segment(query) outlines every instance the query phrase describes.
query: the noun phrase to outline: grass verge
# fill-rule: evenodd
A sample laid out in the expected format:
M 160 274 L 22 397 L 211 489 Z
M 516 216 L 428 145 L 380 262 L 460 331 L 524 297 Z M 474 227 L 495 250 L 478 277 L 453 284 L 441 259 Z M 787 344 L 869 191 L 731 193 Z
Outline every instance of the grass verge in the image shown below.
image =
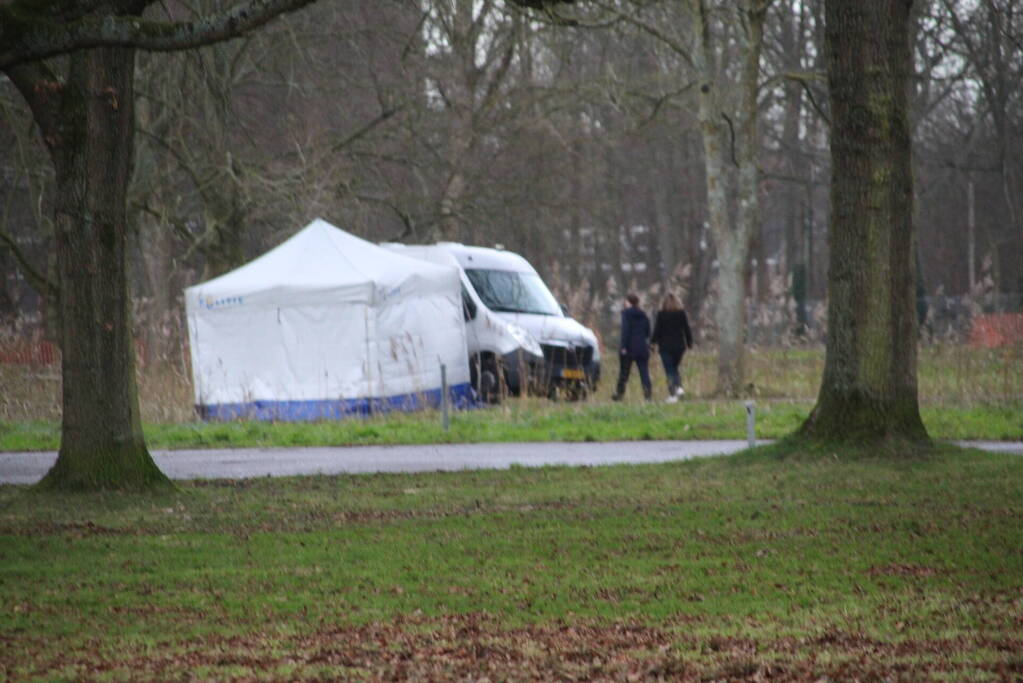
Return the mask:
M 0 487 L 0 678 L 182 678 L 253 679 L 374 678 L 549 680 L 553 678 L 800 679 L 1008 680 L 1023 674 L 1023 459 L 947 448 L 885 460 L 846 449 L 781 458 L 757 452 L 664 465 L 189 482 L 165 497 L 29 495 L 22 487 Z
M 480 442 L 607 441 L 658 440 L 743 439 L 746 435 L 746 415 L 742 402 L 692 401 L 672 405 L 662 404 L 591 402 L 572 404 L 554 404 L 538 399 L 508 400 L 505 405 L 452 415 L 450 431 L 443 431 L 438 413 L 395 414 L 359 419 L 305 423 L 263 423 L 255 422 L 146 424 L 145 433 L 150 448 L 271 447 L 382 445 Z M 1017 440 L 1023 437 L 1023 406 L 1004 405 L 975 407 L 929 406 L 922 409 L 922 417 L 932 437 L 939 440 L 989 439 L 994 440 Z M 59 445 L 60 431 L 59 422 L 36 421 L 16 423 L 0 423 L 0 451 L 56 450 Z M 757 405 L 757 438 L 780 438 L 794 431 L 810 413 L 812 402 L 759 401 Z

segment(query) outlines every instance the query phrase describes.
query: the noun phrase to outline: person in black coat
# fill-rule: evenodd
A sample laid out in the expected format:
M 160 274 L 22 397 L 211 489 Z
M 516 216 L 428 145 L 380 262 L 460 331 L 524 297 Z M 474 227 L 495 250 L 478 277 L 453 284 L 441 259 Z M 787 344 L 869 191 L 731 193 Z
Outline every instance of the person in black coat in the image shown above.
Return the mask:
M 651 337 L 651 346 L 656 346 L 663 364 L 669 392 L 668 402 L 676 402 L 684 393 L 679 372 L 679 367 L 685 351 L 693 347 L 693 338 L 687 316 L 679 298 L 673 293 L 669 292 L 665 296 L 655 318 L 654 328 Z
M 650 350 L 649 343 L 651 328 L 649 317 L 639 308 L 639 297 L 633 293 L 626 295 L 624 308 L 621 315 L 620 370 L 616 390 L 612 398 L 617 401 L 623 398 L 630 373 L 631 365 L 635 363 L 639 372 L 645 398 L 649 400 L 652 396 L 652 389 L 648 366 Z

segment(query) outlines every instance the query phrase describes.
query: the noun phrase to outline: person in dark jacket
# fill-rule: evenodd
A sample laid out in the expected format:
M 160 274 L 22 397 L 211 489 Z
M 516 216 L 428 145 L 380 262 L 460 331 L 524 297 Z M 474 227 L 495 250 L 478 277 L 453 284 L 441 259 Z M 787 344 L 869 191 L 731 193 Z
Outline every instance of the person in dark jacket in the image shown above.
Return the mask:
M 675 403 L 684 393 L 679 372 L 679 367 L 685 351 L 693 347 L 693 337 L 686 313 L 679 298 L 673 293 L 669 292 L 665 296 L 655 317 L 655 322 L 651 340 L 651 347 L 656 346 L 664 368 L 669 393 L 668 402 Z
M 625 298 L 625 306 L 621 315 L 621 339 L 619 347 L 620 371 L 616 390 L 612 398 L 617 401 L 623 398 L 630 373 L 631 365 L 635 363 L 639 372 L 645 398 L 649 400 L 652 396 L 652 389 L 648 366 L 650 349 L 649 342 L 651 327 L 649 318 L 639 307 L 639 296 L 630 292 Z

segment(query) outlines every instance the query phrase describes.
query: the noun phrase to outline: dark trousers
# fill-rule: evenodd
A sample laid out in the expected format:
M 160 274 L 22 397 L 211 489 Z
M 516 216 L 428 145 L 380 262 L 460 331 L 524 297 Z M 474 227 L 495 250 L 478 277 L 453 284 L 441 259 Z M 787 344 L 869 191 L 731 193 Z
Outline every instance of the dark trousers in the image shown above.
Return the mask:
M 619 397 L 623 397 L 629 377 L 632 363 L 636 364 L 639 374 L 645 397 L 649 399 L 652 395 L 652 388 L 648 366 L 649 358 L 646 356 L 639 357 L 626 354 L 619 355 L 620 361 L 620 369 L 615 396 Z
M 681 386 L 681 380 L 679 372 L 679 368 L 684 352 L 682 349 L 674 350 L 659 348 L 658 350 L 664 369 L 668 385 L 669 394 L 673 394 L 676 388 Z

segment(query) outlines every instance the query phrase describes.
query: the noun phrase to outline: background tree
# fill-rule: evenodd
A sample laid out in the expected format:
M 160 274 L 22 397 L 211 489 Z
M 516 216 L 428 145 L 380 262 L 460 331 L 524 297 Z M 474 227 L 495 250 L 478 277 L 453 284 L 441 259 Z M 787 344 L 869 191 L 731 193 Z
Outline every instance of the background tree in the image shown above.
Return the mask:
M 746 284 L 745 276 L 752 243 L 759 227 L 760 170 L 759 165 L 759 112 L 760 74 L 764 27 L 769 0 L 747 0 L 740 5 L 734 28 L 739 49 L 736 56 L 738 88 L 733 106 L 725 108 L 725 98 L 730 95 L 719 54 L 724 49 L 714 44 L 714 19 L 708 2 L 697 0 L 693 5 L 696 20 L 692 29 L 696 38 L 694 61 L 699 82 L 699 124 L 703 136 L 708 208 L 711 229 L 717 249 L 719 268 L 719 299 L 716 314 L 719 335 L 717 389 L 721 395 L 735 396 L 741 393 L 745 384 Z
M 752 245 L 759 227 L 761 59 L 769 0 L 746 0 L 738 4 L 690 0 L 679 17 L 671 4 L 653 6 L 654 12 L 648 13 L 642 3 L 624 10 L 615 3 L 593 3 L 674 52 L 689 70 L 683 77 L 695 83 L 695 118 L 702 142 L 708 224 L 716 248 L 718 271 L 718 298 L 715 309 L 718 342 L 717 393 L 734 397 L 745 390 L 745 369 L 747 269 Z
M 998 298 L 984 302 L 985 307 L 998 310 L 1018 305 L 1023 286 L 1023 211 L 1019 198 L 1023 189 L 1023 98 L 1017 85 L 1023 76 L 1023 4 L 1017 0 L 985 0 L 975 3 L 941 1 L 921 4 L 917 57 L 933 78 L 920 79 L 922 84 L 935 84 L 931 89 L 918 88 L 916 138 L 920 152 L 922 257 L 926 286 L 956 293 L 976 291 L 983 261 L 988 261 Z M 958 230 L 948 230 L 949 218 L 957 218 Z
M 802 435 L 815 439 L 868 441 L 903 440 L 925 442 L 929 439 L 920 417 L 917 394 L 917 350 L 916 273 L 913 183 L 908 95 L 913 68 L 910 41 L 910 0 L 863 3 L 858 0 L 827 0 L 826 25 L 828 80 L 830 91 L 832 164 L 828 332 L 824 375 L 817 404 L 801 429 Z

